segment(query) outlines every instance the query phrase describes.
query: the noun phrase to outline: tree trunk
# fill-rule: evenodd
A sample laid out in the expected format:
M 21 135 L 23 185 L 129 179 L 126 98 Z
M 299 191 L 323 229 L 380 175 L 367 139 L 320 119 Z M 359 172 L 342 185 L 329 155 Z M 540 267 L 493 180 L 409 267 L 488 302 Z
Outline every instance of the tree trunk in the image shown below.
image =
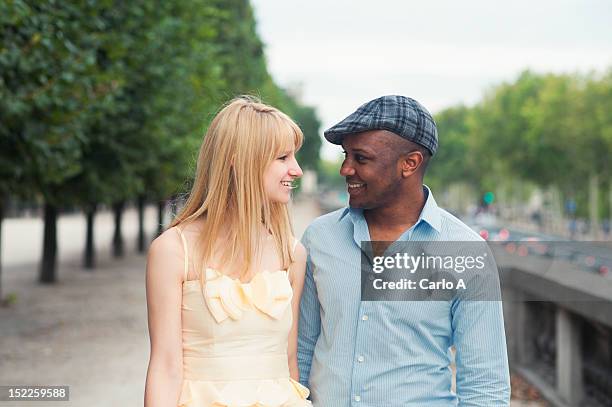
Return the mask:
M 0 305 L 2 305 L 4 301 L 4 299 L 2 287 L 2 259 L 1 252 L 2 242 L 1 238 L 2 234 L 2 224 L 4 213 L 3 201 L 1 197 L 0 200 Z
M 95 255 L 94 232 L 94 225 L 95 217 L 97 209 L 97 204 L 94 203 L 87 207 L 86 212 L 86 239 L 84 255 L 84 268 L 87 270 L 93 270 L 95 267 Z
M 57 245 L 57 218 L 58 214 L 57 207 L 49 203 L 44 203 L 44 225 L 43 252 L 39 280 L 41 283 L 50 284 L 56 282 L 56 267 Z
M 166 201 L 164 200 L 160 200 L 162 201 L 158 201 L 158 221 L 157 236 L 161 235 L 164 229 L 164 214 L 166 206 Z
M 590 239 L 594 240 L 598 240 L 599 236 L 599 217 L 598 211 L 599 189 L 599 178 L 597 173 L 592 173 L 589 180 L 589 201 L 590 235 Z
M 113 257 L 123 257 L 125 252 L 124 249 L 124 243 L 121 230 L 122 218 L 124 207 L 124 201 L 113 204 L 113 208 L 115 225 L 113 240 Z
M 548 219 L 550 224 L 550 230 L 547 230 L 547 232 L 557 235 L 563 233 L 564 227 L 563 206 L 563 202 L 564 202 L 562 193 L 559 187 L 553 185 L 550 187 L 551 191 L 551 204 L 549 212 L 550 212 Z
M 610 238 L 612 235 L 612 179 L 609 184 L 609 208 L 607 220 L 607 226 L 606 239 L 610 240 Z
M 145 239 L 144 222 L 145 200 L 144 196 L 140 195 L 137 200 L 138 212 L 138 228 L 137 245 L 137 249 L 138 253 L 145 253 Z

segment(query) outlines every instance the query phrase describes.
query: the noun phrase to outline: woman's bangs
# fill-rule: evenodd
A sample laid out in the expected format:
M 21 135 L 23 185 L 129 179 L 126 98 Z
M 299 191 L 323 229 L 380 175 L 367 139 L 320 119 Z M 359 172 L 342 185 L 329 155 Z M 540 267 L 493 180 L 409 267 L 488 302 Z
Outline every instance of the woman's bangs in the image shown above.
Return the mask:
M 289 120 L 278 119 L 274 130 L 274 146 L 277 153 L 284 153 L 292 150 L 297 151 L 301 148 L 303 141 L 303 134 L 299 127 L 293 122 Z

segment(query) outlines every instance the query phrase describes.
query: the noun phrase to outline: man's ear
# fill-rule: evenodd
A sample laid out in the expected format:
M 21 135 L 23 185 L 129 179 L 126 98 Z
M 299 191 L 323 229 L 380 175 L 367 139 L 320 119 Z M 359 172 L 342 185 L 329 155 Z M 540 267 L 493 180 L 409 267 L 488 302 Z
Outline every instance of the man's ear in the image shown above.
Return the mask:
M 420 151 L 416 150 L 403 155 L 401 158 L 401 172 L 403 178 L 407 178 L 417 172 L 424 160 L 423 154 Z

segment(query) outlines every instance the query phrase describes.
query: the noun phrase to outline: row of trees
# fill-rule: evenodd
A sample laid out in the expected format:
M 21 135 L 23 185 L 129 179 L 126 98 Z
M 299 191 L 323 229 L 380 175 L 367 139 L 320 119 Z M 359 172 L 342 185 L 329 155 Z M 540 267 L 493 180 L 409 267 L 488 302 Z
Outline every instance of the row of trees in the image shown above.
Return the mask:
M 44 246 L 39 281 L 50 283 L 56 280 L 56 221 L 61 208 L 80 207 L 87 215 L 86 267 L 94 267 L 93 220 L 100 205 L 113 207 L 117 224 L 113 251 L 120 256 L 123 247 L 120 230 L 121 213 L 127 202 L 135 200 L 142 212 L 146 201 L 162 202 L 184 190 L 185 182 L 192 174 L 195 155 L 208 121 L 225 101 L 239 94 L 254 94 L 285 111 L 300 123 L 307 138 L 299 158 L 307 169 L 318 166 L 319 122 L 313 109 L 302 105 L 274 83 L 266 67 L 263 45 L 256 32 L 256 23 L 248 0 L 189 0 L 177 2 L 160 2 L 151 0 L 78 2 L 14 0 L 0 3 L 0 221 L 7 198 L 40 202 L 44 208 Z M 138 247 L 144 251 L 145 239 L 141 227 Z
M 441 147 L 430 168 L 427 182 L 442 187 L 457 183 L 468 184 L 475 192 L 496 191 L 500 196 L 512 197 L 522 185 L 530 185 L 546 191 L 554 191 L 560 202 L 576 201 L 576 216 L 589 217 L 594 221 L 603 217 L 610 218 L 612 209 L 612 117 L 612 70 L 602 74 L 537 74 L 529 71 L 523 72 L 513 83 L 504 83 L 493 88 L 474 107 L 454 106 L 436 114 L 441 141 Z

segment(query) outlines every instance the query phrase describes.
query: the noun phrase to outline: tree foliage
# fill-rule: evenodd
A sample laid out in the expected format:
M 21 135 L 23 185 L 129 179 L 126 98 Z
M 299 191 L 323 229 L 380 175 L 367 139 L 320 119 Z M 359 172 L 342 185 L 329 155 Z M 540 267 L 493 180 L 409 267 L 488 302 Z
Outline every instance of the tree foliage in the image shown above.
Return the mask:
M 544 188 L 555 187 L 566 196 L 579 201 L 579 213 L 585 215 L 587 208 L 588 178 L 596 173 L 605 181 L 604 188 L 610 188 L 612 145 L 612 116 L 609 109 L 612 104 L 612 70 L 604 74 L 572 75 L 537 74 L 526 70 L 513 83 L 504 83 L 490 90 L 479 103 L 472 107 L 457 106 L 436 114 L 440 137 L 440 149 L 432 164 L 428 176 L 432 182 L 443 186 L 460 181 L 471 184 L 481 191 L 494 189 L 518 180 Z M 602 205 L 602 214 L 606 214 L 608 205 Z
M 170 196 L 190 171 L 195 147 L 200 141 L 206 125 L 222 103 L 240 94 L 255 94 L 293 115 L 307 128 L 309 166 L 315 166 L 318 155 L 318 120 L 312 108 L 302 106 L 274 83 L 267 70 L 262 41 L 258 37 L 251 4 L 245 0 L 162 2 L 139 0 L 128 2 L 61 2 L 49 0 L 41 2 L 15 1 L 3 2 L 0 11 L 2 38 L 0 53 L 0 141 L 3 150 L 0 156 L 1 187 L 12 194 L 31 193 L 62 204 L 80 202 L 110 202 L 144 193 L 160 198 Z
M 316 168 L 320 143 L 318 135 L 319 122 L 313 109 L 302 105 L 274 82 L 267 69 L 263 45 L 257 34 L 253 11 L 248 0 L 189 0 L 178 2 L 139 0 L 117 3 L 109 0 L 65 2 L 55 0 L 35 1 L 12 0 L 0 3 L 0 187 L 0 199 L 25 197 L 58 207 L 95 207 L 100 204 L 110 205 L 136 199 L 164 200 L 184 190 L 185 181 L 193 174 L 194 158 L 208 122 L 223 103 L 240 94 L 254 94 L 291 115 L 303 126 L 307 137 L 303 155 L 307 167 Z

